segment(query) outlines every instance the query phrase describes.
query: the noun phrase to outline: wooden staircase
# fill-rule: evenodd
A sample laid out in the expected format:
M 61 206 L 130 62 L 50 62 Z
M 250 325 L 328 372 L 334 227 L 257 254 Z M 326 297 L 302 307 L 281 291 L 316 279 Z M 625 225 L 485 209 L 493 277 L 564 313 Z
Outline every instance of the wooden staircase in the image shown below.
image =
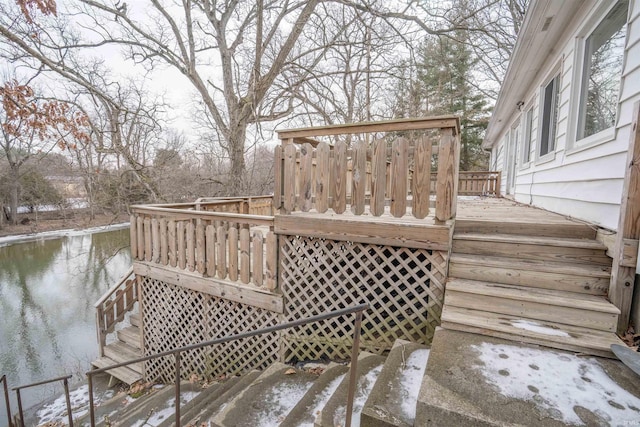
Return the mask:
M 119 363 L 142 357 L 143 353 L 141 346 L 141 339 L 140 318 L 138 314 L 130 313 L 129 320 L 131 325 L 117 331 L 117 340 L 114 342 L 105 346 L 103 350 L 104 355 L 91 363 L 97 368 L 104 368 Z M 143 367 L 142 363 L 139 363 L 117 368 L 107 371 L 110 375 L 130 385 L 142 379 Z
M 605 255 L 606 247 L 595 239 L 595 231 L 586 224 L 556 220 L 547 222 L 512 219 L 505 221 L 496 214 L 496 219 L 460 218 L 456 220 L 441 326 L 447 329 L 459 330 L 612 358 L 609 345 L 622 342 L 615 334 L 619 310 L 606 299 L 610 279 L 611 259 Z

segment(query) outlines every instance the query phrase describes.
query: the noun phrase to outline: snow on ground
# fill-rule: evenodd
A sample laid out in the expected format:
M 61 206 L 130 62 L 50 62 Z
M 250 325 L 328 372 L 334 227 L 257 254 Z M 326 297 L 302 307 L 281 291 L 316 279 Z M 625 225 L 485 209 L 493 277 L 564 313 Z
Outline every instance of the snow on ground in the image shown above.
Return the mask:
M 175 414 L 175 398 L 170 398 L 164 404 L 163 408 L 156 410 L 146 421 L 142 420 L 135 423 L 130 427 L 137 427 L 150 426 L 154 427 L 159 425 L 167 418 Z M 181 407 L 193 399 L 201 393 L 197 391 L 191 391 L 189 392 L 184 392 L 180 394 Z
M 320 412 L 324 407 L 330 398 L 337 389 L 346 374 L 342 374 L 337 377 L 329 383 L 327 385 L 323 391 L 317 396 L 313 404 L 313 407 L 311 411 L 311 414 L 313 418 L 313 421 L 309 423 L 301 423 L 299 427 L 313 427 L 316 419 Z
M 68 418 L 67 414 L 66 397 L 62 395 L 49 404 L 44 405 L 41 409 L 37 411 L 36 416 L 38 419 L 38 425 L 42 425 L 50 422 L 53 423 L 57 421 L 63 422 L 67 422 Z M 81 417 L 89 412 L 89 400 L 88 385 L 83 385 L 69 392 L 72 413 L 74 419 Z M 99 405 L 100 403 L 112 398 L 114 394 L 112 390 L 108 390 L 102 393 L 96 393 L 94 399 L 95 405 Z
M 379 374 L 381 372 L 383 365 L 381 364 L 371 369 L 365 376 L 361 377 L 357 384 L 356 393 L 353 406 L 352 419 L 351 427 L 360 427 L 360 422 L 362 410 Z M 341 406 L 336 409 L 334 416 L 334 425 L 339 426 L 344 425 L 346 410 L 346 406 Z
M 517 328 L 527 330 L 533 332 L 551 336 L 570 337 L 568 333 L 559 329 L 546 326 L 534 321 L 522 319 L 519 319 L 515 321 L 511 321 L 512 325 Z
M 402 398 L 400 408 L 404 417 L 409 420 L 415 420 L 417 400 L 428 359 L 430 351 L 429 349 L 421 349 L 413 352 L 406 361 L 405 367 L 400 377 L 401 394 Z
M 569 424 L 580 425 L 584 424 L 576 412 L 576 408 L 582 411 L 586 409 L 597 415 L 605 425 L 609 423 L 616 425 L 635 425 L 640 418 L 640 399 L 623 389 L 610 378 L 596 359 L 578 357 L 574 355 L 545 350 L 487 343 L 471 347 L 477 351 L 484 366 L 478 366 L 488 383 L 497 386 L 501 394 L 507 397 L 532 401 L 549 416 Z
M 69 236 L 77 236 L 102 232 L 111 231 L 128 228 L 130 224 L 128 223 L 121 223 L 104 226 L 100 226 L 83 229 L 71 229 L 57 230 L 28 234 L 0 237 L 0 247 L 6 246 L 11 244 L 54 239 Z
M 301 399 L 313 384 L 312 380 L 307 382 L 279 383 L 272 388 L 268 394 L 273 397 L 271 403 L 258 417 L 261 427 L 277 427 Z

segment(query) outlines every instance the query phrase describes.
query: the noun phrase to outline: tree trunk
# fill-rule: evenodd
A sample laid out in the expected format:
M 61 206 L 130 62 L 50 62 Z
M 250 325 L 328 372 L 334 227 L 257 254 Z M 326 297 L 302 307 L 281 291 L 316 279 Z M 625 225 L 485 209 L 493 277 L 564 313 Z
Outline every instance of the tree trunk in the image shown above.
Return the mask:
M 241 196 L 245 195 L 246 189 L 246 175 L 245 177 L 246 169 L 244 154 L 247 124 L 239 124 L 233 127 L 236 130 L 228 135 L 228 149 L 231 165 L 230 164 L 229 179 L 227 189 L 228 196 Z
M 10 216 L 9 220 L 12 225 L 17 225 L 18 221 L 17 211 L 18 209 L 19 178 L 18 171 L 12 168 L 9 185 L 10 197 Z

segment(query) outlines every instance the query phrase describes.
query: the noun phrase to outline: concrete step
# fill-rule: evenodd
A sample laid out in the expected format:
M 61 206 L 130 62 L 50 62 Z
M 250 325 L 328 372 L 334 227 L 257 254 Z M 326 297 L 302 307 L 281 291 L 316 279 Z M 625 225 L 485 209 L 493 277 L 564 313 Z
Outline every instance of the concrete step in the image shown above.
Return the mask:
M 140 329 L 136 326 L 130 326 L 117 331 L 117 336 L 119 340 L 132 347 L 139 350 L 141 347 L 141 333 Z
M 361 352 L 358 358 L 356 389 L 352 419 L 352 425 L 359 425 L 362 410 L 367 399 L 382 369 L 385 359 L 383 356 L 376 355 L 366 352 Z M 315 427 L 326 427 L 345 426 L 346 407 L 349 383 L 349 373 L 347 373 L 316 419 Z
M 466 279 L 454 279 L 447 280 L 445 304 L 449 306 L 516 316 L 536 320 L 547 321 L 591 329 L 612 332 L 616 331 L 618 317 L 620 310 L 608 301 L 604 296 L 600 296 L 562 291 L 492 283 Z
M 127 362 L 142 357 L 142 351 L 139 349 L 131 346 L 121 341 L 117 341 L 104 347 L 104 353 L 105 356 L 119 363 Z M 142 373 L 143 369 L 143 362 L 131 364 L 126 366 L 127 367 L 135 372 Z
M 365 426 L 388 427 L 413 427 L 416 415 L 416 406 L 421 383 L 426 368 L 430 350 L 426 346 L 402 340 L 396 340 L 392 349 L 385 362 L 381 372 L 364 406 L 361 417 L 361 425 Z
M 194 425 L 199 426 L 213 417 L 233 399 L 247 388 L 260 375 L 261 371 L 250 371 L 242 376 L 230 378 L 223 383 L 223 386 L 218 389 L 216 393 L 201 403 L 197 404 L 186 416 L 188 420 L 182 425 Z
M 508 234 L 564 238 L 587 239 L 595 239 L 597 231 L 587 224 L 576 222 L 558 221 L 560 222 L 548 221 L 543 221 L 539 219 L 520 220 L 516 219 L 511 219 L 505 220 L 496 214 L 496 220 L 491 220 L 472 218 L 457 218 L 455 224 L 456 233 Z
M 640 382 L 631 370 L 618 361 L 587 357 L 566 352 L 469 333 L 440 329 L 435 333 L 427 366 L 418 401 L 416 426 L 456 427 L 461 426 L 540 426 L 550 427 L 572 425 L 634 425 L 640 417 Z
M 142 379 L 142 376 L 141 372 L 135 371 L 126 366 L 108 370 L 107 373 L 128 385 L 130 385 Z M 114 365 L 118 363 L 117 361 L 105 356 L 97 359 L 92 362 L 92 366 L 93 366 L 99 369 L 108 367 Z
M 452 248 L 453 253 L 509 257 L 510 258 L 520 258 L 535 260 L 604 265 L 610 267 L 612 260 L 606 254 L 606 246 L 595 240 L 507 234 L 461 233 L 456 232 L 453 237 Z
M 240 377 L 234 377 L 222 382 L 210 384 L 207 388 L 202 389 L 200 393 L 194 398 L 181 407 L 181 425 L 188 425 L 191 418 L 197 415 L 200 410 L 214 400 L 223 393 L 234 385 Z M 171 427 L 175 425 L 175 412 L 163 420 L 157 427 Z
M 343 380 L 349 369 L 346 365 L 332 363 L 327 368 L 314 383 L 301 400 L 296 405 L 282 422 L 279 427 L 288 427 L 313 426 L 320 412 Z
M 606 295 L 609 289 L 610 275 L 610 268 L 603 266 L 580 264 L 573 264 L 533 260 L 517 259 L 494 256 L 486 256 L 459 254 L 453 254 L 450 259 L 449 270 L 449 277 L 515 285 L 597 295 Z
M 278 425 L 288 414 L 311 387 L 318 376 L 291 367 L 291 366 L 276 362 L 269 367 L 244 390 L 227 403 L 220 412 L 210 419 L 210 425 L 217 427 L 244 426 L 249 427 Z
M 451 306 L 445 303 L 442 314 L 442 321 L 441 326 L 446 329 L 468 332 L 489 336 L 536 344 L 548 347 L 572 351 L 604 357 L 614 357 L 610 349 L 611 344 L 622 344 L 622 341 L 614 333 L 561 324 L 552 322 L 477 310 L 473 310 Z

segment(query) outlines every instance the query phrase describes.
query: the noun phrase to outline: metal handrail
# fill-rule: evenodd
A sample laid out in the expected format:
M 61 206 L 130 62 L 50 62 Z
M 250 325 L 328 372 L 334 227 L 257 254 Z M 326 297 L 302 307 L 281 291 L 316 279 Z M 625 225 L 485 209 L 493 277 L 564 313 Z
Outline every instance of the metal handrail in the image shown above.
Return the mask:
M 22 403 L 21 401 L 20 390 L 24 389 L 38 386 L 58 381 L 63 381 L 64 386 L 69 425 L 69 427 L 73 427 L 73 419 L 72 415 L 68 381 L 73 376 L 71 375 L 54 378 L 12 388 L 16 392 L 17 398 L 18 408 L 21 427 L 25 427 L 23 413 Z
M 108 367 L 92 370 L 86 373 L 88 381 L 90 422 L 92 427 L 95 427 L 95 412 L 93 394 L 93 375 L 108 371 L 112 369 L 171 355 L 175 356 L 175 426 L 180 427 L 180 363 L 181 353 L 209 346 L 287 329 L 335 317 L 350 314 L 356 313 L 353 340 L 349 384 L 347 396 L 347 406 L 345 427 L 350 427 L 355 393 L 356 378 L 362 319 L 364 311 L 369 308 L 369 304 L 365 303 L 348 308 L 341 309 L 306 318 L 282 324 L 224 337 L 178 348 L 112 365 Z
M 11 414 L 9 395 L 9 394 L 6 375 L 2 375 L 2 377 L 0 377 L 0 382 L 4 383 L 3 384 L 3 388 L 5 401 L 7 418 L 8 422 L 8 427 L 12 427 Z

